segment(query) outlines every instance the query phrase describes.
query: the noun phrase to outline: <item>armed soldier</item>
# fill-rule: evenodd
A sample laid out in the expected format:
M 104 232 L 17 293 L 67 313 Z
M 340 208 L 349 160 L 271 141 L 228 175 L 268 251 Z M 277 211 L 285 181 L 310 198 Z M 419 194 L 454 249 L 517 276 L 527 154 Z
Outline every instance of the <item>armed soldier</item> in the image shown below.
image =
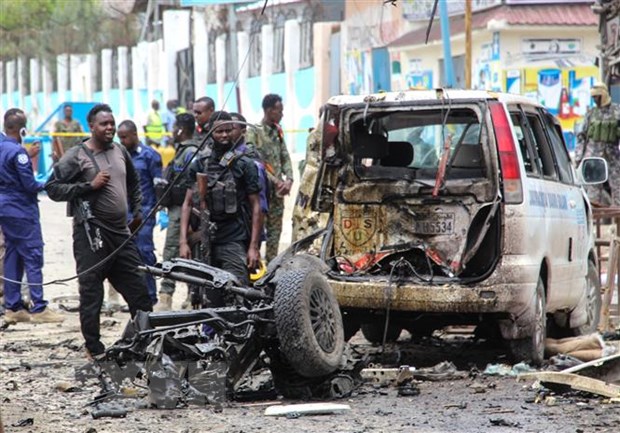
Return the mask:
M 185 165 L 193 156 L 197 149 L 197 145 L 193 138 L 195 125 L 194 117 L 188 113 L 183 113 L 176 116 L 176 120 L 173 129 L 173 138 L 175 149 L 175 156 L 172 162 L 166 169 L 166 179 L 168 184 L 175 183 L 162 203 L 167 208 L 169 220 L 163 254 L 163 260 L 169 260 L 179 256 L 179 242 L 181 209 L 185 196 L 185 179 L 177 179 L 181 174 Z M 162 281 L 160 288 L 159 301 L 155 310 L 166 311 L 172 309 L 172 299 L 176 286 L 176 281 L 167 278 Z
M 283 116 L 283 108 L 282 99 L 279 95 L 269 94 L 264 97 L 262 104 L 264 116 L 260 125 L 249 130 L 246 137 L 246 142 L 255 146 L 266 164 L 267 170 L 272 174 L 274 179 L 269 200 L 270 209 L 266 219 L 267 240 L 266 251 L 266 258 L 269 262 L 277 255 L 282 229 L 282 222 L 284 210 L 284 197 L 290 193 L 293 182 L 293 173 L 291 161 L 284 139 L 284 135 L 279 123 Z
M 181 219 L 180 256 L 189 259 L 192 255 L 188 240 L 188 227 L 194 199 L 193 185 L 201 174 L 207 174 L 206 197 L 198 197 L 204 201 L 211 220 L 216 226 L 210 239 L 211 249 L 206 254 L 210 256 L 211 264 L 235 275 L 242 285 L 249 285 L 249 271 L 257 268 L 259 261 L 259 253 L 258 249 L 262 222 L 259 195 L 260 187 L 257 166 L 251 158 L 233 150 L 233 142 L 230 137 L 232 129 L 230 114 L 223 112 L 214 112 L 209 123 L 209 130 L 213 129 L 211 153 L 194 162 L 187 181 L 187 189 Z M 224 304 L 221 298 L 210 298 L 212 306 L 216 307 Z
M 605 84 L 597 83 L 590 91 L 596 105 L 586 115 L 582 131 L 579 135 L 580 145 L 576 152 L 578 162 L 587 157 L 595 156 L 604 158 L 607 162 L 609 167 L 609 173 L 608 180 L 611 191 L 611 205 L 620 207 L 620 151 L 619 147 L 620 135 L 620 106 L 611 102 L 611 98 Z M 603 185 L 588 185 L 586 189 L 591 200 L 602 202 Z

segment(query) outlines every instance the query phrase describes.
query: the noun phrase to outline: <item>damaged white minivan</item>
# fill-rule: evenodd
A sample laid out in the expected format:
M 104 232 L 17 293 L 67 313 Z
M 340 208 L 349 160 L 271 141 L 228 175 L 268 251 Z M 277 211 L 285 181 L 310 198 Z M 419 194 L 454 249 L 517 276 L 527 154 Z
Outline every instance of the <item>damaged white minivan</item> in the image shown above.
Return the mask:
M 324 273 L 341 307 L 346 335 L 350 336 L 361 327 L 365 337 L 372 342 L 395 340 L 403 328 L 420 337 L 450 324 L 477 325 L 482 330 L 496 329 L 507 342 L 515 358 L 540 364 L 544 355 L 544 340 L 547 333 L 579 334 L 596 329 L 601 303 L 591 208 L 581 184 L 605 182 L 608 173 L 605 161 L 599 158 L 585 159 L 578 171 L 572 167 L 559 124 L 543 107 L 523 97 L 482 91 L 438 90 L 332 97 L 324 107 L 318 142 L 305 170 L 295 208 L 297 240 L 313 232 L 322 234 L 306 251 L 318 256 L 325 265 Z

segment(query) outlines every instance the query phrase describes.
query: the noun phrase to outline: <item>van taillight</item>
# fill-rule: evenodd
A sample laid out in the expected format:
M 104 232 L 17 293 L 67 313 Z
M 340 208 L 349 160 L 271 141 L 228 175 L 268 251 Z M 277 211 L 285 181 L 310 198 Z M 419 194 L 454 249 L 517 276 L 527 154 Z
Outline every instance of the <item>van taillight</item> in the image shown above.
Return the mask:
M 498 102 L 491 102 L 489 105 L 499 154 L 503 184 L 504 203 L 517 204 L 523 202 L 523 195 L 520 169 L 516 146 L 511 130 L 511 125 L 506 112 L 502 104 Z

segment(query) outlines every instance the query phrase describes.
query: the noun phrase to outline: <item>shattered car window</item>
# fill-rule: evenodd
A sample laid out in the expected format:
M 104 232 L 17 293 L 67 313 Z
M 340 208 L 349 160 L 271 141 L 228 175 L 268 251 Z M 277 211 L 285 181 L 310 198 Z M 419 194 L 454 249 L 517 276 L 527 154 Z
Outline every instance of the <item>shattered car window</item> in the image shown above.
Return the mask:
M 476 113 L 468 109 L 452 109 L 446 114 L 445 110 L 437 110 L 381 112 L 354 115 L 351 119 L 350 128 L 351 146 L 355 160 L 355 169 L 358 175 L 363 178 L 433 178 L 436 174 L 443 152 L 449 152 L 449 163 L 450 169 L 447 178 L 465 178 L 484 177 L 485 171 L 481 141 L 481 124 Z

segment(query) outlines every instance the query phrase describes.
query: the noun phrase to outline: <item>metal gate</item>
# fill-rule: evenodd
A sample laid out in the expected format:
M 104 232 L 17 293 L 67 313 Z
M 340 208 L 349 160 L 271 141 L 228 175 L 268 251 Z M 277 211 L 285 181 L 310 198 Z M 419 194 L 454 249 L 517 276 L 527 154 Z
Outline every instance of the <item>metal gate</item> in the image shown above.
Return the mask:
M 194 81 L 194 72 L 192 47 L 178 51 L 176 58 L 177 78 L 178 76 L 177 87 L 179 106 L 186 107 L 188 103 L 193 101 L 195 96 Z

